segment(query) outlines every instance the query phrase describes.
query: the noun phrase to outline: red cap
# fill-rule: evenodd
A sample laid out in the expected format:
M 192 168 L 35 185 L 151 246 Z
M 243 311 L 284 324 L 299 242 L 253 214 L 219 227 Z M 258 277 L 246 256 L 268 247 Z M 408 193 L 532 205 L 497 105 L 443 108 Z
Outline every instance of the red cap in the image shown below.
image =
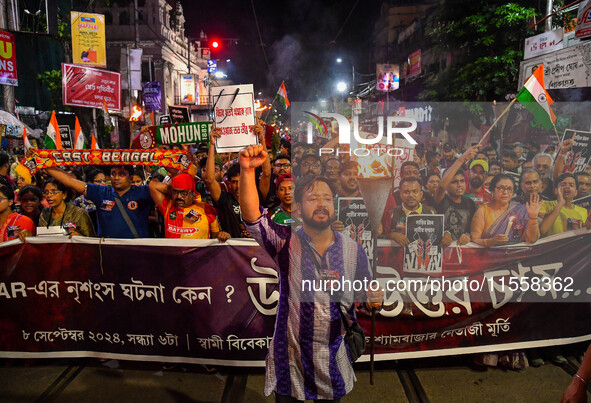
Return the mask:
M 172 178 L 171 185 L 172 188 L 177 189 L 189 190 L 194 191 L 195 189 L 195 182 L 192 176 L 186 173 L 182 173 Z
M 275 184 L 277 188 L 283 181 L 294 181 L 295 183 L 294 179 L 290 173 L 286 173 L 281 175 L 275 180 Z

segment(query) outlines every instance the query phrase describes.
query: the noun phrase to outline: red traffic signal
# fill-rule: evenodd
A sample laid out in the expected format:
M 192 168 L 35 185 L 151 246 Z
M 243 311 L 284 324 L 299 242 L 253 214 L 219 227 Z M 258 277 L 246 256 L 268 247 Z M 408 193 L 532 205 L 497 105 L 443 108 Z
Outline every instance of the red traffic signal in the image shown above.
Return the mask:
M 212 40 L 210 43 L 210 48 L 213 49 L 219 49 L 220 47 L 220 41 L 216 40 Z

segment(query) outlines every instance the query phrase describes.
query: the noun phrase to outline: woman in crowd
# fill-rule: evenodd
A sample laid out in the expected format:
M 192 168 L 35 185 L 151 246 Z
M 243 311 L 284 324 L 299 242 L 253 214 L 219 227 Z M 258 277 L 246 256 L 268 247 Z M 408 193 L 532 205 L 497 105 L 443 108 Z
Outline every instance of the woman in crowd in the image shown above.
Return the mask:
M 41 201 L 43 197 L 41 190 L 37 187 L 32 185 L 27 185 L 22 188 L 19 193 L 20 205 L 20 213 L 26 216 L 32 220 L 36 228 L 38 225 L 40 216 L 42 208 Z
M 539 239 L 540 235 L 538 219 L 538 215 L 541 205 L 541 200 L 539 194 L 531 195 L 529 202 L 524 205 L 511 200 L 514 193 L 514 182 L 510 176 L 503 174 L 498 174 L 491 180 L 490 189 L 493 195 L 492 201 L 478 208 L 471 223 L 471 231 L 472 241 L 485 247 L 489 247 L 521 242 L 534 243 Z M 528 362 L 525 353 L 521 351 L 477 354 L 474 359 L 477 364 L 481 365 L 496 366 L 500 363 L 504 367 L 511 369 L 522 369 L 528 366 Z
M 425 191 L 432 195 L 431 196 L 435 197 L 435 192 L 441 180 L 441 178 L 439 174 L 435 172 L 429 172 L 424 181 L 424 185 Z
M 471 224 L 471 231 L 472 241 L 480 245 L 488 247 L 520 242 L 535 243 L 540 236 L 538 221 L 538 215 L 541 205 L 540 195 L 532 195 L 528 203 L 522 204 L 511 200 L 514 193 L 514 182 L 510 176 L 503 174 L 498 174 L 491 180 L 490 187 L 493 197 L 492 201 L 482 206 L 476 211 Z
M 34 235 L 35 229 L 33 221 L 27 217 L 11 210 L 14 203 L 14 191 L 8 186 L 4 185 L 0 185 L 0 243 L 19 238 L 24 242 L 25 241 L 25 237 Z
M 131 177 L 131 184 L 136 186 L 140 186 L 144 185 L 145 181 L 145 175 L 144 171 L 142 167 L 136 167 L 133 172 L 133 174 Z
M 43 227 L 58 226 L 65 230 L 64 232 L 70 235 L 87 236 L 95 236 L 94 228 L 87 212 L 83 209 L 67 203 L 67 188 L 61 183 L 52 178 L 46 181 L 43 193 L 50 206 L 42 211 L 39 222 L 39 226 Z

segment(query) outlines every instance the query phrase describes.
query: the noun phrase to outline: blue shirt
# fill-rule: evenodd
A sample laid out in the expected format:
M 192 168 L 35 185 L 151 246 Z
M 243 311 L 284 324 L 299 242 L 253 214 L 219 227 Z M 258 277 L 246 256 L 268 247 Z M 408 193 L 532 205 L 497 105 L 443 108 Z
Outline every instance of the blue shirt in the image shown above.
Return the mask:
M 123 238 L 134 238 L 131 230 L 127 224 L 115 202 L 116 191 L 110 186 L 103 186 L 87 183 L 86 197 L 96 205 L 98 228 L 98 237 Z M 148 230 L 148 218 L 153 204 L 148 185 L 138 186 L 132 185 L 130 189 L 124 194 L 120 198 L 124 208 L 129 216 L 137 231 L 140 238 L 147 238 L 149 233 Z

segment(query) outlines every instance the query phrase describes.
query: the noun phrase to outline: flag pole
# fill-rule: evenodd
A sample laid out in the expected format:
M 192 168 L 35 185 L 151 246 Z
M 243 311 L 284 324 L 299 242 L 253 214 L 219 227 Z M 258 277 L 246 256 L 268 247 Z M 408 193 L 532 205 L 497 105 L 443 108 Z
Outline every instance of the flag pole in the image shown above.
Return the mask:
M 557 129 L 554 122 L 552 122 L 553 127 L 558 141 L 558 147 L 560 147 L 561 142 L 560 137 L 557 131 Z
M 518 98 L 514 98 L 501 114 L 498 118 L 495 119 L 495 120 L 484 135 L 483 136 L 477 145 L 480 146 L 485 139 L 498 122 L 509 110 L 512 105 L 517 99 Z
M 267 119 L 269 114 L 273 108 L 275 101 L 278 98 L 277 93 L 274 98 L 270 107 L 265 116 L 267 116 L 262 120 L 266 123 L 267 123 Z

